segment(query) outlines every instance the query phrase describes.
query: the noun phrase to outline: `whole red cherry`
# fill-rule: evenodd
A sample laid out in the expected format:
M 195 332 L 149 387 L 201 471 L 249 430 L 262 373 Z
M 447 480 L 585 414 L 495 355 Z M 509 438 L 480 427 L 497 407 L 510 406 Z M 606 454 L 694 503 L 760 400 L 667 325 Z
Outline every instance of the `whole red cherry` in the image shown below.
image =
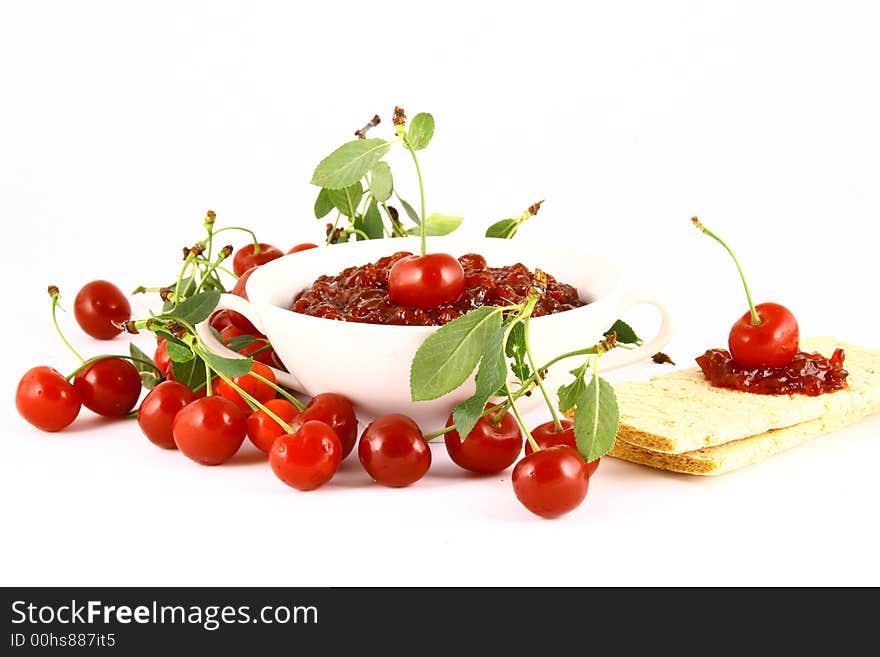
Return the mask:
M 465 273 L 459 261 L 448 253 L 435 253 L 435 254 L 407 256 L 397 261 L 392 267 L 389 273 L 388 287 L 389 295 L 394 302 L 402 306 L 427 310 L 432 309 L 444 304 L 453 303 L 459 299 L 465 288 Z
M 769 302 L 758 304 L 754 309 L 760 321 L 754 325 L 751 310 L 745 313 L 731 328 L 728 344 L 731 355 L 737 363 L 748 369 L 763 367 L 783 367 L 791 362 L 799 349 L 799 327 L 793 314 L 785 307 L 776 303 Z
M 515 462 L 522 449 L 523 440 L 521 431 L 513 415 L 506 411 L 500 419 L 490 414 L 480 419 L 464 441 L 462 441 L 457 430 L 448 431 L 444 436 L 447 451 L 452 460 L 462 468 L 481 474 L 494 474 L 504 470 Z M 451 413 L 445 426 L 450 427 L 455 422 Z
M 114 284 L 105 280 L 96 280 L 87 284 L 80 289 L 74 301 L 74 315 L 81 328 L 92 337 L 99 339 L 110 339 L 121 333 L 121 329 L 113 325 L 114 321 L 120 323 L 131 319 L 131 306 L 124 293 Z
M 547 518 L 554 518 L 569 512 L 578 507 L 584 499 L 588 491 L 589 481 L 586 464 L 576 449 L 566 445 L 557 445 L 546 449 L 542 449 L 523 458 L 514 469 L 512 477 L 513 488 L 517 497 L 524 506 L 535 514 Z
M 27 371 L 19 382 L 15 395 L 16 407 L 21 416 L 35 427 L 47 432 L 56 432 L 69 426 L 76 419 L 81 407 L 80 393 L 58 371 L 47 366 L 38 366 Z
M 233 270 L 236 276 L 241 276 L 248 270 L 256 266 L 262 265 L 284 255 L 278 248 L 272 245 L 261 243 L 258 244 L 250 243 L 236 251 L 233 260 Z

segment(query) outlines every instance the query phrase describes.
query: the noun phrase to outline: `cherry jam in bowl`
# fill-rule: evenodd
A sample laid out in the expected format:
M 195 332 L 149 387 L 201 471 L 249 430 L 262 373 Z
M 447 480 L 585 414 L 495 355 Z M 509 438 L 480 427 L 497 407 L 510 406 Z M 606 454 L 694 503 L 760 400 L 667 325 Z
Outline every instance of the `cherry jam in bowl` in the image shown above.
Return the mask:
M 400 252 L 419 252 L 417 237 L 353 242 L 308 250 L 281 257 L 258 268 L 245 285 L 249 301 L 224 294 L 218 307 L 242 312 L 267 337 L 289 373 L 276 372 L 279 383 L 311 396 L 325 391 L 343 394 L 353 401 L 363 422 L 389 412 L 409 414 L 426 432 L 442 427 L 449 412 L 475 392 L 473 378 L 454 391 L 436 400 L 413 402 L 410 395 L 409 376 L 411 361 L 420 344 L 444 321 L 428 322 L 370 323 L 292 312 L 295 303 L 323 277 L 335 277 L 348 268 L 363 266 Z M 429 238 L 429 252 L 448 252 L 456 257 L 479 253 L 488 268 L 515 268 L 519 274 L 540 269 L 553 275 L 564 297 L 563 285 L 574 290 L 577 298 L 564 309 L 532 318 L 530 334 L 535 358 L 542 363 L 560 354 L 594 345 L 628 308 L 642 304 L 657 306 L 663 318 L 658 334 L 641 347 L 632 351 L 616 350 L 602 358 L 601 369 L 606 371 L 650 357 L 664 346 L 671 336 L 671 321 L 664 305 L 645 292 L 623 290 L 620 272 L 607 261 L 573 248 L 557 245 L 540 245 L 527 240 L 451 236 Z M 197 327 L 200 337 L 211 349 L 230 357 L 239 357 L 218 343 L 206 321 Z M 557 367 L 546 378 L 550 390 L 555 390 L 569 378 L 566 367 Z M 518 404 L 524 412 L 544 402 L 534 394 Z M 571 367 L 581 364 L 572 359 Z

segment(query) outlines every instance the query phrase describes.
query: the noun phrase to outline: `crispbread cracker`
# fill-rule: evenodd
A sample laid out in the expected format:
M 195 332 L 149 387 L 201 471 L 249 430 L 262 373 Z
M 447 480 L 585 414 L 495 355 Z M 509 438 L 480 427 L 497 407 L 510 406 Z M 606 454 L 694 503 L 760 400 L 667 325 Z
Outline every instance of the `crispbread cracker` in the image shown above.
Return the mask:
M 761 395 L 711 386 L 698 368 L 674 372 L 643 382 L 630 382 L 614 385 L 620 410 L 618 439 L 653 452 L 680 454 L 754 437 L 758 438 L 774 430 L 801 425 L 817 420 L 816 428 L 832 418 L 862 417 L 880 406 L 880 351 L 871 351 L 828 337 L 802 340 L 801 350 L 830 356 L 838 346 L 845 349 L 844 367 L 849 373 L 847 389 L 814 397 L 802 395 Z M 694 464 L 698 461 L 692 456 L 681 461 Z
M 872 412 L 880 411 L 879 406 L 865 412 L 825 417 L 720 445 L 679 454 L 674 454 L 652 451 L 626 442 L 618 438 L 608 455 L 635 463 L 674 472 L 699 475 L 717 475 L 764 460 L 774 455 L 804 443 L 817 436 L 831 432 L 858 421 Z

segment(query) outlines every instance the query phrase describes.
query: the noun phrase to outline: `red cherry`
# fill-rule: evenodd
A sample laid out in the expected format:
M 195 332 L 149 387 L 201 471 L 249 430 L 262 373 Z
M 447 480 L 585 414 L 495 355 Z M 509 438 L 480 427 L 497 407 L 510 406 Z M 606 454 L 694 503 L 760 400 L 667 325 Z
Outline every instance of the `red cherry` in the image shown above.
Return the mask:
M 331 479 L 338 469 L 342 458 L 342 448 L 338 437 L 330 426 L 320 421 L 308 421 L 301 425 L 295 434 L 282 435 L 274 441 L 269 454 L 269 461 L 272 469 L 276 476 L 289 486 L 305 491 L 316 489 Z
M 566 445 L 557 445 L 546 449 L 542 449 L 523 458 L 514 468 L 512 479 L 515 494 L 522 504 L 533 513 L 546 518 L 555 518 L 571 511 L 579 506 L 587 494 L 589 485 L 589 477 L 586 464 L 576 449 Z
M 308 403 L 307 407 L 291 424 L 294 434 L 305 422 L 317 420 L 328 424 L 335 432 L 341 443 L 341 459 L 346 458 L 352 451 L 357 440 L 358 422 L 352 404 L 346 397 L 333 393 L 322 393 L 317 395 Z
M 288 255 L 289 254 L 295 253 L 315 248 L 318 248 L 318 245 L 311 243 L 302 243 L 294 246 L 288 251 Z
M 358 447 L 358 456 L 365 470 L 376 482 L 391 487 L 405 487 L 421 479 L 430 467 L 432 459 L 431 451 L 418 426 L 411 418 L 401 414 L 391 414 L 378 417 L 368 426 L 362 435 Z
M 573 421 L 564 418 L 559 420 L 564 430 L 557 431 L 555 425 L 552 421 L 540 425 L 531 430 L 531 435 L 540 448 L 543 449 L 558 445 L 567 445 L 573 448 L 577 449 L 573 426 Z M 599 465 L 601 459 L 596 459 L 587 463 L 588 475 L 591 476 L 595 472 Z M 533 451 L 531 444 L 527 439 L 525 442 L 525 454 L 530 455 Z
M 233 270 L 236 276 L 240 277 L 246 272 L 253 267 L 259 266 L 285 255 L 276 247 L 268 244 L 259 243 L 259 252 L 255 253 L 255 246 L 252 242 L 237 250 L 233 258 Z
M 249 416 L 247 422 L 247 434 L 251 441 L 257 448 L 266 453 L 270 451 L 275 439 L 286 433 L 282 427 L 262 409 L 258 409 Z M 299 414 L 298 409 L 290 401 L 280 398 L 267 400 L 264 405 L 289 425 Z
M 462 442 L 456 429 L 446 433 L 444 437 L 447 451 L 454 462 L 464 469 L 483 474 L 494 474 L 502 471 L 514 463 L 522 449 L 523 438 L 519 426 L 511 413 L 507 412 L 497 421 L 490 415 L 479 420 L 464 442 Z M 451 413 L 445 426 L 450 427 L 454 422 Z
M 443 304 L 453 303 L 459 299 L 465 288 L 465 273 L 459 261 L 451 255 L 443 253 L 437 253 L 421 256 L 414 255 L 402 258 L 393 265 L 389 273 L 388 287 L 389 295 L 394 302 L 402 306 L 427 310 L 435 308 Z
M 135 406 L 141 393 L 142 385 L 140 375 L 137 369 L 131 362 L 118 358 L 109 358 L 94 362 L 83 369 L 74 377 L 73 384 L 81 397 L 83 405 L 99 415 L 112 418 L 121 418 L 128 414 Z
M 230 377 L 231 381 L 260 402 L 264 403 L 274 398 L 276 393 L 275 389 L 270 385 L 249 374 Z M 218 379 L 215 388 L 216 394 L 233 401 L 241 411 L 248 415 L 252 412 L 249 404 L 231 384 L 222 379 Z M 262 363 L 254 361 L 250 371 L 276 384 L 276 377 L 269 367 Z
M 793 314 L 785 307 L 776 303 L 761 303 L 754 308 L 762 322 L 758 325 L 752 324 L 750 311 L 745 313 L 731 328 L 728 345 L 734 360 L 743 367 L 749 369 L 763 367 L 783 367 L 791 362 L 799 349 L 799 327 Z
M 38 366 L 26 371 L 19 383 L 15 394 L 16 407 L 20 415 L 32 425 L 46 432 L 56 432 L 70 425 L 76 419 L 81 407 L 80 393 L 58 371 L 47 366 Z
M 146 395 L 138 410 L 137 421 L 142 431 L 150 441 L 160 447 L 168 449 L 176 449 L 172 429 L 173 422 L 178 412 L 196 399 L 196 395 L 184 384 L 174 381 L 164 381 L 158 385 Z
M 220 396 L 210 396 L 192 402 L 179 411 L 173 420 L 172 431 L 175 443 L 182 453 L 195 462 L 205 465 L 218 465 L 228 460 L 237 453 L 244 439 L 246 431 L 246 417 L 234 402 Z
M 159 337 L 159 343 L 154 355 L 154 364 L 164 377 L 168 378 L 171 372 L 171 364 L 172 362 L 167 352 L 167 340 Z
M 92 337 L 99 339 L 111 339 L 122 331 L 112 324 L 113 320 L 120 323 L 131 319 L 131 309 L 130 304 L 124 293 L 115 285 L 105 280 L 96 280 L 87 284 L 80 289 L 74 301 L 74 311 L 75 317 L 81 328 Z

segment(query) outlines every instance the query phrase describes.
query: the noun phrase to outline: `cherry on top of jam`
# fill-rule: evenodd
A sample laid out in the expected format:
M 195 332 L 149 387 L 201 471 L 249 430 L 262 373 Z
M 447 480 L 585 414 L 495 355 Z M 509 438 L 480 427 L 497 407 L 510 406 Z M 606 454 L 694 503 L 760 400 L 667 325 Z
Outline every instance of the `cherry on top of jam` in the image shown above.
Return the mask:
M 489 305 L 508 305 L 522 303 L 531 287 L 539 284 L 532 272 L 520 263 L 504 267 L 488 267 L 484 257 L 477 254 L 466 254 L 457 259 L 465 272 L 465 289 L 456 302 L 427 310 L 407 307 L 394 303 L 387 292 L 387 283 L 391 267 L 399 260 L 412 254 L 408 252 L 400 252 L 361 266 L 347 268 L 335 276 L 321 276 L 311 286 L 298 295 L 291 308 L 294 312 L 337 320 L 379 324 L 408 325 L 442 325 L 476 308 Z M 543 294 L 533 312 L 533 316 L 552 314 L 586 305 L 578 297 L 576 289 L 548 275 Z
M 742 267 L 732 249 L 719 237 L 704 226 L 696 217 L 692 217 L 692 221 L 697 228 L 723 246 L 733 260 L 742 281 L 750 309 L 734 324 L 729 333 L 728 346 L 734 360 L 743 368 L 782 367 L 792 362 L 799 349 L 799 327 L 793 314 L 785 307 L 776 303 L 763 303 L 756 306 L 753 302 Z
M 390 270 L 387 283 L 388 291 L 391 300 L 402 306 L 424 310 L 430 310 L 445 304 L 453 304 L 460 298 L 465 288 L 466 280 L 464 269 L 457 259 L 447 253 L 433 253 L 422 255 L 413 255 L 402 258 L 393 264 Z
M 817 353 L 798 352 L 789 364 L 781 367 L 768 367 L 746 368 L 733 359 L 728 351 L 721 349 L 710 349 L 696 359 L 706 379 L 714 386 L 761 394 L 799 394 L 814 396 L 846 388 L 848 372 L 843 368 L 845 355 L 843 349 L 837 348 L 829 359 Z

